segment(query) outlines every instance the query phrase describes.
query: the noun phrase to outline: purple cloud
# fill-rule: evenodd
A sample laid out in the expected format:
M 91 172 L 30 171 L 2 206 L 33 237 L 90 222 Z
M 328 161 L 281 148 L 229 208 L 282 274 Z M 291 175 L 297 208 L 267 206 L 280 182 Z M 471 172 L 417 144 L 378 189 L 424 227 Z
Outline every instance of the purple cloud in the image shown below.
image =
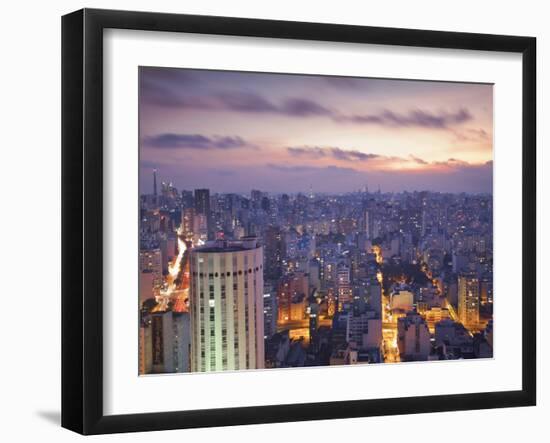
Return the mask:
M 163 107 L 178 107 L 182 109 L 220 111 L 228 111 L 248 113 L 269 113 L 301 118 L 314 117 L 327 117 L 338 123 L 370 124 L 394 127 L 419 127 L 437 129 L 445 129 L 472 120 L 472 115 L 467 109 L 461 108 L 454 112 L 441 111 L 436 113 L 419 109 L 415 109 L 403 114 L 390 110 L 369 114 L 347 114 L 332 110 L 314 100 L 300 97 L 294 97 L 288 98 L 277 104 L 256 93 L 236 91 L 223 91 L 215 93 L 202 95 L 195 91 L 182 95 L 176 85 L 193 85 L 199 81 L 191 72 L 171 69 L 164 71 L 155 69 L 154 75 L 143 75 L 140 79 L 140 99 L 142 103 Z M 352 79 L 343 79 L 333 78 L 328 81 L 334 84 L 342 84 L 349 88 Z
M 305 157 L 315 159 L 327 157 L 331 157 L 338 160 L 353 161 L 366 161 L 374 159 L 381 158 L 379 154 L 365 153 L 355 150 L 346 150 L 336 147 L 330 147 L 324 148 L 313 146 L 315 147 L 305 147 L 291 147 L 287 148 L 287 152 L 294 157 Z
M 355 160 L 365 161 L 380 158 L 380 155 L 369 153 L 365 153 L 355 150 L 345 150 L 338 148 L 330 148 L 331 155 L 337 159 L 349 161 L 357 161 Z
M 160 85 L 144 79 L 141 86 L 141 99 L 143 103 L 159 106 L 172 107 L 178 107 L 182 109 L 241 112 L 246 113 L 269 113 L 286 115 L 294 117 L 327 116 L 333 115 L 330 110 L 311 100 L 302 98 L 290 98 L 277 105 L 258 94 L 247 92 L 227 91 L 205 96 L 195 95 L 179 95 L 168 85 Z
M 326 149 L 318 147 L 288 147 L 287 152 L 291 155 L 297 157 L 302 156 L 310 158 L 321 158 L 326 157 L 327 153 L 326 154 Z
M 185 134 L 165 133 L 152 136 L 147 136 L 142 139 L 143 146 L 162 149 L 200 149 L 207 150 L 218 149 L 223 150 L 250 147 L 241 137 L 221 136 L 209 137 L 198 134 Z
M 438 113 L 434 113 L 418 109 L 410 111 L 406 114 L 402 114 L 387 110 L 378 114 L 356 115 L 343 115 L 334 117 L 336 121 L 361 124 L 376 124 L 393 127 L 418 127 L 438 129 L 446 129 L 451 126 L 463 123 L 472 120 L 473 117 L 467 109 L 462 108 L 455 112 L 449 112 L 443 111 Z
M 332 115 L 332 111 L 311 100 L 307 99 L 296 98 L 292 98 L 285 101 L 279 111 L 280 112 L 287 115 L 300 117 L 315 116 L 319 116 Z
M 218 103 L 214 103 L 212 107 L 227 110 L 245 112 L 276 112 L 278 111 L 277 107 L 261 96 L 253 93 L 235 92 L 228 92 L 224 93 L 221 93 L 216 96 Z
M 431 111 L 420 109 L 414 109 L 402 113 L 389 109 L 364 114 L 358 113 L 349 114 L 343 110 L 334 110 L 313 99 L 302 97 L 291 97 L 275 102 L 258 93 L 240 90 L 209 90 L 210 85 L 201 77 L 201 72 L 192 70 L 146 67 L 140 69 L 140 103 L 160 107 L 215 111 L 223 111 L 259 114 L 269 113 L 299 118 L 318 117 L 325 117 L 337 123 L 350 123 L 362 125 L 376 125 L 399 128 L 416 127 L 457 131 L 452 127 L 473 120 L 471 112 L 465 108 L 460 108 L 454 111 Z M 344 88 L 351 90 L 358 85 L 365 85 L 359 79 L 343 77 L 321 77 L 326 83 L 339 89 Z M 489 135 L 483 130 L 478 131 L 466 129 L 455 134 L 459 141 L 470 139 L 486 139 Z M 217 82 L 215 86 L 225 84 Z
M 306 146 L 302 147 L 288 147 L 287 151 L 292 157 L 299 158 L 304 158 L 314 160 L 324 158 L 329 158 L 351 162 L 364 161 L 379 160 L 384 164 L 392 163 L 396 162 L 401 163 L 412 163 L 424 166 L 440 166 L 455 170 L 460 169 L 470 169 L 477 170 L 480 168 L 492 167 L 492 161 L 482 164 L 472 164 L 460 159 L 450 158 L 445 161 L 441 161 L 429 162 L 412 154 L 407 157 L 387 156 L 353 150 L 347 150 L 336 147 L 328 147 L 324 148 L 316 146 Z
M 331 165 L 322 167 L 318 167 L 306 165 L 296 165 L 292 166 L 280 164 L 267 163 L 266 167 L 280 172 L 295 173 L 308 173 L 327 172 L 339 174 L 343 174 L 358 173 L 356 169 Z
M 424 165 L 428 165 L 429 164 L 427 161 L 415 156 L 411 154 L 409 156 L 410 160 L 418 164 Z

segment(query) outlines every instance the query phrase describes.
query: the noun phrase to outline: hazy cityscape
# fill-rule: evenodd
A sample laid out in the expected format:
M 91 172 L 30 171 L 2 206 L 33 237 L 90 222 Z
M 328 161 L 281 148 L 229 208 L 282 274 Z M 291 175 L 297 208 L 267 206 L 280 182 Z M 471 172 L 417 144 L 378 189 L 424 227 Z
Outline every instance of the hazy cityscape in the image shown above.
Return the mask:
M 152 374 L 488 358 L 493 356 L 493 303 L 492 86 L 483 85 L 262 74 L 156 68 L 140 68 L 140 133 L 139 374 Z M 313 82 L 316 91 L 323 85 L 324 95 L 307 92 Z

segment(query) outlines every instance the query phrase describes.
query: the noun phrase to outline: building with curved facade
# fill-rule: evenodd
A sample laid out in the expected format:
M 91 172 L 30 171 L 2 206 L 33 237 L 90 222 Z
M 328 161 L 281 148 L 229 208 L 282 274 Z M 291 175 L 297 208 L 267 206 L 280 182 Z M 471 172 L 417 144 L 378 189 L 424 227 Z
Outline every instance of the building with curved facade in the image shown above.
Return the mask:
M 254 237 L 246 237 L 238 241 L 217 240 L 192 250 L 190 256 L 190 301 L 191 323 L 191 372 L 197 372 L 264 368 L 263 283 L 263 248 Z

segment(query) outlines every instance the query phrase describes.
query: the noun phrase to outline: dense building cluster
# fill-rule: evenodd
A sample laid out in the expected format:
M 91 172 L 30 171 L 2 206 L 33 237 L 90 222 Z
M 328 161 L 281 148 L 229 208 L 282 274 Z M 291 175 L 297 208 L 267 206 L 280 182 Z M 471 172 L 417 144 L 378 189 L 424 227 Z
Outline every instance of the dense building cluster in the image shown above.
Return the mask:
M 140 373 L 186 372 L 454 359 L 493 357 L 492 196 L 427 192 L 381 193 L 364 190 L 342 194 L 277 194 L 254 190 L 247 194 L 213 193 L 208 189 L 180 190 L 164 182 L 158 191 L 155 172 L 153 193 L 141 196 L 140 223 Z

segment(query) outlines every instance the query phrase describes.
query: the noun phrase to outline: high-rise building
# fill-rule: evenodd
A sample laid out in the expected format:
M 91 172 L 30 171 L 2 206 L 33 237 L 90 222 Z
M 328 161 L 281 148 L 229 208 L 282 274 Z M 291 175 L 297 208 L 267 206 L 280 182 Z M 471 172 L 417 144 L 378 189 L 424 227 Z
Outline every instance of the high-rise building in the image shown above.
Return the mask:
M 168 249 L 168 239 L 167 235 L 163 232 L 158 234 L 158 243 L 160 251 L 162 270 L 163 275 L 167 275 L 168 271 L 169 256 Z
M 321 283 L 323 287 L 334 286 L 337 280 L 337 274 L 338 264 L 336 259 L 332 259 L 328 260 L 325 260 L 321 269 L 322 274 L 321 279 Z
M 479 280 L 475 273 L 462 273 L 458 279 L 458 315 L 461 322 L 466 326 L 474 327 L 478 325 L 479 321 L 480 291 L 480 287 Z
M 152 210 L 154 211 L 146 210 L 142 215 L 140 221 L 140 233 L 146 235 L 155 234 L 159 232 L 161 227 L 161 219 L 160 214 L 158 210 Z
M 480 283 L 480 302 L 484 305 L 489 303 L 489 304 L 493 303 L 493 287 L 492 274 L 486 274 L 481 278 Z
M 153 194 L 156 200 L 158 194 L 157 193 L 157 171 L 155 168 L 153 171 Z
M 435 324 L 435 338 L 434 342 L 435 346 L 442 349 L 442 353 L 446 359 L 471 358 L 473 351 L 473 342 L 472 337 L 465 327 L 461 323 L 455 322 L 449 318 L 446 318 Z
M 239 239 L 244 236 L 245 236 L 245 232 L 244 227 L 240 226 L 236 226 L 233 230 L 233 238 L 238 240 Z
M 459 346 L 469 342 L 471 346 L 471 337 L 468 332 L 461 323 L 455 322 L 449 318 L 442 320 L 435 325 L 435 344 L 440 345 L 444 344 L 448 346 Z
M 259 206 L 262 198 L 262 192 L 259 190 L 254 190 L 254 188 L 251 192 L 251 200 L 256 210 Z
M 208 219 L 206 215 L 198 213 L 194 215 L 193 222 L 193 239 L 195 244 L 199 244 L 201 242 L 205 242 L 208 238 L 209 233 L 208 228 Z
M 319 321 L 320 305 L 313 299 L 309 299 L 309 305 L 307 308 L 307 314 L 309 318 L 309 340 L 310 348 L 313 350 L 317 349 L 317 333 L 319 326 Z
M 155 297 L 160 289 L 161 281 L 157 280 L 157 275 L 150 270 L 145 270 L 140 272 L 139 277 L 139 295 L 140 305 L 146 300 Z
M 263 248 L 254 237 L 246 237 L 239 241 L 231 241 L 217 240 L 192 250 L 190 256 L 190 304 L 192 320 L 191 342 L 192 344 L 191 371 L 196 372 L 264 368 L 264 319 Z
M 355 346 L 364 348 L 379 347 L 382 341 L 382 321 L 374 311 L 368 311 L 364 313 L 352 313 L 348 316 L 347 335 L 347 342 L 355 342 Z
M 210 193 L 209 189 L 195 189 L 194 193 L 195 207 L 196 213 L 201 214 L 208 215 L 210 212 Z
M 399 288 L 391 294 L 390 303 L 392 309 L 398 309 L 406 311 L 410 311 L 413 307 L 414 301 L 414 295 L 411 291 L 404 289 Z
M 454 309 L 458 309 L 458 284 L 456 278 L 449 278 L 445 284 L 445 296 L 448 302 L 451 304 Z
M 151 327 L 146 325 L 141 325 L 139 331 L 139 375 L 148 374 L 152 372 L 152 346 Z
M 163 262 L 160 248 L 152 248 L 150 249 L 141 249 L 139 253 L 140 288 L 140 299 L 143 297 L 148 298 L 152 297 L 153 292 L 160 289 L 163 281 L 162 277 L 163 273 Z M 145 297 L 145 294 L 150 292 L 150 296 Z M 149 292 L 149 283 L 151 285 L 151 289 Z
M 279 227 L 270 226 L 266 228 L 265 237 L 265 255 L 266 277 L 270 279 L 278 279 L 282 274 L 283 261 L 286 255 L 286 250 L 283 235 Z
M 398 345 L 400 356 L 403 361 L 418 361 L 427 360 L 431 350 L 430 333 L 427 325 L 423 318 L 418 314 L 414 312 L 410 312 L 404 317 L 398 319 Z
M 208 233 L 208 238 L 213 240 L 213 228 L 211 219 L 210 200 L 210 193 L 209 189 L 195 189 L 194 194 L 195 211 L 198 216 L 200 214 L 206 216 L 206 221 Z
M 277 319 L 277 299 L 276 292 L 271 285 L 264 285 L 264 338 L 269 338 L 276 333 Z
M 178 312 L 166 311 L 164 312 L 156 312 L 151 314 L 150 324 L 140 332 L 141 334 L 143 353 L 140 357 L 140 363 L 146 371 L 149 369 L 151 373 L 168 373 L 189 372 L 190 360 L 189 362 L 190 340 L 190 320 L 189 313 L 185 312 Z
M 302 272 L 299 272 L 287 275 L 281 280 L 277 289 L 277 323 L 282 324 L 291 321 L 303 320 L 305 315 L 306 303 L 309 290 L 308 283 L 308 277 Z
M 318 259 L 311 259 L 308 263 L 308 271 L 309 287 L 314 288 L 318 290 L 321 288 L 320 279 L 320 265 Z
M 193 208 L 194 206 L 194 199 L 193 192 L 188 190 L 182 190 L 181 192 L 181 196 L 182 204 L 183 208 Z
M 297 257 L 298 253 L 298 233 L 293 229 L 287 232 L 284 236 L 284 241 L 286 256 L 293 259 Z
M 344 304 L 350 304 L 353 298 L 352 295 L 352 289 L 350 279 L 350 269 L 346 266 L 342 265 L 338 267 L 337 274 L 337 290 L 338 298 L 339 310 L 342 310 Z
M 467 270 L 469 265 L 468 256 L 462 253 L 454 252 L 453 251 L 452 258 L 452 271 L 455 273 L 459 273 L 464 271 Z
M 192 236 L 194 232 L 194 227 L 195 209 L 192 207 L 186 207 L 182 212 L 182 224 L 181 222 L 183 232 L 187 236 Z
M 376 281 L 372 281 L 368 287 L 368 304 L 370 309 L 377 313 L 380 318 L 382 317 L 382 287 Z

